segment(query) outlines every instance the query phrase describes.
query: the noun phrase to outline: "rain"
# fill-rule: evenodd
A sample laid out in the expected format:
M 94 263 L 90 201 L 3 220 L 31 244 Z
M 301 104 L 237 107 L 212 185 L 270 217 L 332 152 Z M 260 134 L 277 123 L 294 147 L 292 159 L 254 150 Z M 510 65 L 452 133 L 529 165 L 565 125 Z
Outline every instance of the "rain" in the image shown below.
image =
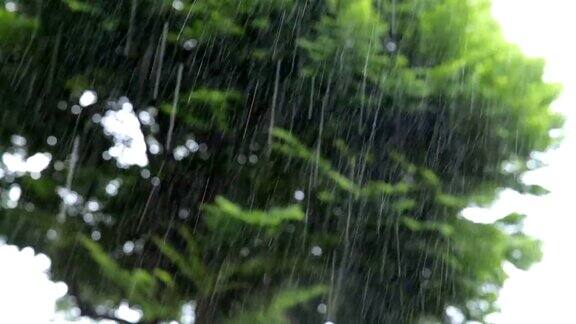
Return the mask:
M 145 0 L 116 1 L 100 0 L 2 1 L 0 8 L 0 315 L 0 323 L 107 323 L 134 324 L 273 323 L 498 324 L 571 322 L 572 265 L 569 260 L 573 242 L 570 231 L 572 149 L 574 49 L 567 45 L 571 6 L 567 1 L 517 0 Z

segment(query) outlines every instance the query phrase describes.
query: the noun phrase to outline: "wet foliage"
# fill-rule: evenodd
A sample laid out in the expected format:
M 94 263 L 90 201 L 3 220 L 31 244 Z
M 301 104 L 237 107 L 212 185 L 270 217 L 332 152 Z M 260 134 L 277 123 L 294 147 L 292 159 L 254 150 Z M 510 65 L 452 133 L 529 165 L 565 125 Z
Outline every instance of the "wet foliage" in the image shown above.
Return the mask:
M 141 309 L 143 324 L 180 319 L 183 306 L 194 307 L 196 323 L 429 323 L 447 321 L 446 307 L 457 308 L 467 319 L 480 321 L 494 310 L 497 293 L 505 278 L 504 262 L 525 269 L 540 258 L 539 243 L 521 233 L 522 216 L 514 214 L 492 224 L 476 224 L 459 215 L 470 204 L 488 204 L 502 187 L 539 194 L 543 188 L 523 185 L 519 180 L 533 151 L 546 149 L 551 143 L 548 132 L 562 121 L 547 108 L 559 89 L 542 81 L 543 61 L 525 58 L 517 48 L 504 41 L 484 0 L 198 0 L 194 1 L 22 0 L 0 10 L 0 149 L 2 153 L 0 231 L 9 243 L 32 247 L 52 258 L 52 278 L 68 284 L 70 302 L 86 316 L 98 319 L 114 318 L 114 311 L 122 301 Z

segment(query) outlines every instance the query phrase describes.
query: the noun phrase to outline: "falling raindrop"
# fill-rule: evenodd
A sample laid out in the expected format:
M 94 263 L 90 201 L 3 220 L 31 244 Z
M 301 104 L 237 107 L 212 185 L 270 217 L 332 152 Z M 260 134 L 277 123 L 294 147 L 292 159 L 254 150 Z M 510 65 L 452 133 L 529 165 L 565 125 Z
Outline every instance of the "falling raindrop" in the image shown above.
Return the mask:
M 159 142 L 153 137 L 152 136 L 148 136 L 146 140 L 146 144 L 147 142 L 149 152 L 153 155 L 157 155 L 158 154 L 161 152 L 161 147 Z
M 101 122 L 102 118 L 103 117 L 99 114 L 95 114 L 93 115 L 92 115 L 91 119 L 93 123 L 98 124 Z
M 74 205 L 80 202 L 81 200 L 81 196 L 77 193 L 69 189 L 63 187 L 59 187 L 58 189 L 57 187 L 57 193 L 61 198 L 64 204 L 70 206 Z
M 239 154 L 237 157 L 237 161 L 240 165 L 244 165 L 247 161 L 247 159 L 245 155 L 243 154 Z
M 56 161 L 54 164 L 54 170 L 58 171 L 62 171 L 65 167 L 65 166 L 64 162 L 60 161 Z
M 9 12 L 14 12 L 18 10 L 18 8 L 17 4 L 13 1 L 7 1 L 5 4 L 5 9 Z
M 101 236 L 101 232 L 96 230 L 91 233 L 91 238 L 96 241 L 100 240 Z
M 173 154 L 174 158 L 178 161 L 183 159 L 189 155 L 190 151 L 184 146 L 178 146 L 174 149 Z
M 48 145 L 53 146 L 55 146 L 56 145 L 58 141 L 56 137 L 54 136 L 48 136 L 46 141 Z
M 304 192 L 302 190 L 298 190 L 294 192 L 294 199 L 299 200 L 297 201 L 301 201 L 304 200 L 305 196 Z
M 423 277 L 427 279 L 430 278 L 432 272 L 431 271 L 429 268 L 423 268 L 421 272 L 422 276 Z
M 37 153 L 27 158 L 25 163 L 26 171 L 32 173 L 39 173 L 48 167 L 50 162 L 52 158 L 51 154 L 47 153 Z
M 146 179 L 150 178 L 151 174 L 151 172 L 147 169 L 142 169 L 140 173 L 142 178 L 145 179 Z
M 183 44 L 183 47 L 184 49 L 189 51 L 193 49 L 197 46 L 198 42 L 196 39 L 188 39 L 190 40 L 186 40 Z
M 46 236 L 48 240 L 56 240 L 58 237 L 58 233 L 57 231 L 53 229 L 50 229 L 46 232 Z
M 113 196 L 117 195 L 120 184 L 118 180 L 112 180 L 106 185 L 105 190 L 108 195 Z
M 85 223 L 89 224 L 93 224 L 94 222 L 94 215 L 91 213 L 87 213 L 83 215 L 83 219 Z
M 33 212 L 35 209 L 35 205 L 33 203 L 29 202 L 25 204 L 25 207 L 24 207 L 27 212 Z
M 110 151 L 104 151 L 102 154 L 102 158 L 107 161 L 111 159 L 112 157 L 109 152 Z
M 8 199 L 9 199 L 14 202 L 18 202 L 21 196 L 22 192 L 21 188 L 18 184 L 14 184 L 9 188 L 8 193 Z
M 124 101 L 121 106 L 121 109 L 126 111 L 128 112 L 132 112 L 134 108 L 132 103 L 131 103 L 128 101 Z
M 175 10 L 180 11 L 184 8 L 184 3 L 182 1 L 178 0 L 174 0 L 172 4 L 172 6 Z
M 153 118 L 150 114 L 149 112 L 144 110 L 145 111 L 141 111 L 138 113 L 138 117 L 140 121 L 143 125 L 151 125 L 153 120 Z
M 134 242 L 130 241 L 126 241 L 123 246 L 122 249 L 125 254 L 132 254 L 132 253 L 134 250 L 135 245 Z
M 387 50 L 389 53 L 393 53 L 396 52 L 397 48 L 397 43 L 391 40 L 387 42 L 385 46 Z
M 160 179 L 157 177 L 153 177 L 151 180 L 151 184 L 156 187 L 157 185 L 158 187 L 161 183 Z
M 67 109 L 68 105 L 66 101 L 59 101 L 57 104 L 57 108 L 64 111 L 65 110 Z
M 193 153 L 198 151 L 199 149 L 199 144 L 193 139 L 188 139 L 187 141 L 186 139 L 185 145 L 188 149 L 189 151 Z
M 27 140 L 23 136 L 17 135 L 12 135 L 11 137 L 11 141 L 13 145 L 18 146 L 24 146 L 27 144 Z
M 78 105 L 73 105 L 71 108 L 71 110 L 72 114 L 77 115 L 79 115 L 81 113 L 82 109 L 82 107 Z
M 183 220 L 187 219 L 190 215 L 190 213 L 188 209 L 185 209 L 183 208 L 178 211 L 178 217 Z
M 86 204 L 86 208 L 91 212 L 95 212 L 99 210 L 100 209 L 100 205 L 97 201 L 93 200 L 89 200 Z

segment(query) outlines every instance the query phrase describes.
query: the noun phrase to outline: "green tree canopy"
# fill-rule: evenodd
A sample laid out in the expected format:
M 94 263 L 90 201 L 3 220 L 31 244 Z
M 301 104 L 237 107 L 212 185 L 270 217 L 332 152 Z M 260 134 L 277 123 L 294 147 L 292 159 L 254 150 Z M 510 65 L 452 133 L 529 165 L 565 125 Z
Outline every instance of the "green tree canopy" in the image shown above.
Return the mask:
M 512 215 L 492 224 L 476 224 L 459 216 L 467 205 L 489 203 L 501 187 L 529 193 L 543 190 L 519 182 L 534 150 L 544 150 L 552 143 L 548 132 L 562 123 L 548 108 L 559 89 L 542 81 L 543 61 L 524 57 L 518 48 L 505 42 L 490 14 L 487 0 L 242 0 L 134 0 L 130 1 L 86 0 L 18 1 L 16 10 L 0 10 L 0 149 L 2 157 L 0 232 L 10 243 L 31 247 L 52 257 L 52 278 L 68 283 L 69 294 L 84 316 L 108 319 L 123 300 L 143 310 L 142 322 L 155 323 L 179 318 L 182 305 L 194 302 L 198 323 L 318 323 L 325 319 L 339 323 L 409 323 L 429 318 L 442 319 L 447 306 L 458 307 L 468 319 L 481 320 L 495 309 L 495 297 L 505 278 L 504 261 L 525 269 L 539 258 L 539 243 L 521 233 L 521 215 Z M 46 170 L 15 168 L 14 161 L 28 161 L 52 159 Z M 145 158 L 126 157 L 126 151 L 147 149 Z M 126 134 L 136 126 L 142 133 Z

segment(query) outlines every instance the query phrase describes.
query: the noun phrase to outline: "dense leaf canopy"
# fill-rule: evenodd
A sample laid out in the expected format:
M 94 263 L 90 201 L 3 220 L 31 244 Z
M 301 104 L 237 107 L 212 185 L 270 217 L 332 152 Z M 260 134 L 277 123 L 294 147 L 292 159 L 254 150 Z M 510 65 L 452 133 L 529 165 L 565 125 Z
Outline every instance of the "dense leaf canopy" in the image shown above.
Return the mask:
M 70 297 L 85 316 L 110 319 L 122 300 L 143 310 L 143 322 L 153 323 L 179 318 L 182 305 L 194 302 L 198 323 L 317 323 L 328 320 L 338 323 L 409 323 L 443 318 L 447 306 L 457 307 L 470 319 L 481 320 L 494 310 L 496 295 L 505 278 L 504 261 L 525 269 L 539 258 L 539 243 L 521 234 L 522 215 L 512 215 L 492 224 L 476 224 L 459 216 L 467 205 L 490 203 L 499 189 L 508 187 L 524 192 L 542 191 L 519 182 L 533 151 L 546 149 L 551 143 L 548 132 L 562 123 L 548 108 L 559 89 L 542 81 L 543 61 L 524 57 L 517 48 L 505 42 L 490 14 L 489 2 L 482 0 L 242 0 L 151 1 L 21 0 L 16 11 L 0 9 L 0 133 L 2 204 L 0 211 L 0 232 L 10 243 L 31 247 L 52 257 L 52 278 L 68 283 Z M 28 161 L 39 152 L 52 159 L 49 167 L 41 171 L 14 167 L 14 159 Z M 128 151 L 143 149 L 148 153 L 137 161 Z M 121 134 L 136 124 L 137 135 Z M 21 187 L 21 197 L 10 192 Z M 106 120 L 118 127 L 107 129 Z

